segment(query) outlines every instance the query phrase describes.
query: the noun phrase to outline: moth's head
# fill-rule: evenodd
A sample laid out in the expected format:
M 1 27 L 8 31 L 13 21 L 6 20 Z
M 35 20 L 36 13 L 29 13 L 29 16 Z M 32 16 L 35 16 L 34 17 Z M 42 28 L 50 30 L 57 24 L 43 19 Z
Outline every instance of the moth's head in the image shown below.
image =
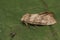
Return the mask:
M 26 13 L 26 14 L 22 16 L 21 21 L 22 22 L 28 21 L 26 20 L 28 19 L 30 14 L 28 13 Z

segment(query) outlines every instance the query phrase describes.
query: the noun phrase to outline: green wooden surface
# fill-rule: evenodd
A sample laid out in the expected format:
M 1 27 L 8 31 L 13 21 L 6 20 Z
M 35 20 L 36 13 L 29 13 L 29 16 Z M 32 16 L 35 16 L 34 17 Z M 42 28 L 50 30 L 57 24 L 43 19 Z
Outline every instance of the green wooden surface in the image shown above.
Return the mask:
M 53 32 L 50 31 L 53 31 L 52 27 L 50 30 L 49 26 L 45 26 L 41 27 L 43 26 L 38 27 L 34 27 L 30 26 L 32 28 L 29 29 L 24 25 L 20 22 L 21 17 L 27 12 L 32 13 L 38 13 L 44 11 L 45 11 L 45 7 L 42 2 L 41 0 L 0 0 L 0 40 L 11 40 L 10 33 L 13 32 L 17 33 L 16 34 L 14 38 L 12 40 L 55 40 L 55 38 L 57 38 L 57 40 L 60 40 L 60 0 L 44 0 L 48 5 L 49 10 L 55 13 L 56 21 L 57 19 L 57 24 L 53 25 L 54 29 L 55 32 L 56 31 L 55 35 L 57 32 L 57 35 L 53 36 Z M 35 28 L 35 29 L 34 30 L 34 28 Z M 55 37 L 55 36 L 56 36 L 56 37 Z

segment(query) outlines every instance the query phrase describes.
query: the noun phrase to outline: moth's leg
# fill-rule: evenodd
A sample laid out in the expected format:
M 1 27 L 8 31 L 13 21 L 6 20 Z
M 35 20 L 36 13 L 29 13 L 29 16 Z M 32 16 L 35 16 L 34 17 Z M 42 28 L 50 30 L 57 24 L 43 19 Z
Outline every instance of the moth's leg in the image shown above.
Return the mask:
M 59 40 L 57 38 L 58 36 L 57 31 L 53 25 L 49 25 L 49 28 L 51 29 L 49 29 L 52 34 L 54 40 Z
M 25 25 L 28 27 L 26 28 L 30 28 L 28 23 L 25 23 Z
M 37 25 L 35 25 L 34 24 L 33 29 L 36 29 L 37 27 Z
M 28 23 L 25 23 L 26 26 L 28 26 Z
M 37 25 L 35 25 L 34 29 L 38 28 L 37 27 Z

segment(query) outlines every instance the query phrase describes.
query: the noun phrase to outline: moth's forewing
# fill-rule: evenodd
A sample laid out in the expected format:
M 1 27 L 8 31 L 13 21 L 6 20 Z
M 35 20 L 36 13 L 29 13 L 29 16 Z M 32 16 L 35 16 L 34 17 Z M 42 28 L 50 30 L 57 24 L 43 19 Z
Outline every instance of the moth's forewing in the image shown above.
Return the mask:
M 56 23 L 56 20 L 54 18 L 52 13 L 50 12 L 42 12 L 44 13 L 36 14 L 25 14 L 22 18 L 21 20 L 26 22 L 26 23 L 38 25 L 52 25 Z

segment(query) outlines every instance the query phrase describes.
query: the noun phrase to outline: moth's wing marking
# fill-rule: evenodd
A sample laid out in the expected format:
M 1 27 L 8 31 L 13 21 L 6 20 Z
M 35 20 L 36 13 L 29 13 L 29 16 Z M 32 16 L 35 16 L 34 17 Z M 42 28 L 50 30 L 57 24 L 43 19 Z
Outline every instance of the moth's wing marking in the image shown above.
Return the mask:
M 32 23 L 34 23 L 34 21 L 38 15 L 39 14 L 31 14 L 29 22 Z

